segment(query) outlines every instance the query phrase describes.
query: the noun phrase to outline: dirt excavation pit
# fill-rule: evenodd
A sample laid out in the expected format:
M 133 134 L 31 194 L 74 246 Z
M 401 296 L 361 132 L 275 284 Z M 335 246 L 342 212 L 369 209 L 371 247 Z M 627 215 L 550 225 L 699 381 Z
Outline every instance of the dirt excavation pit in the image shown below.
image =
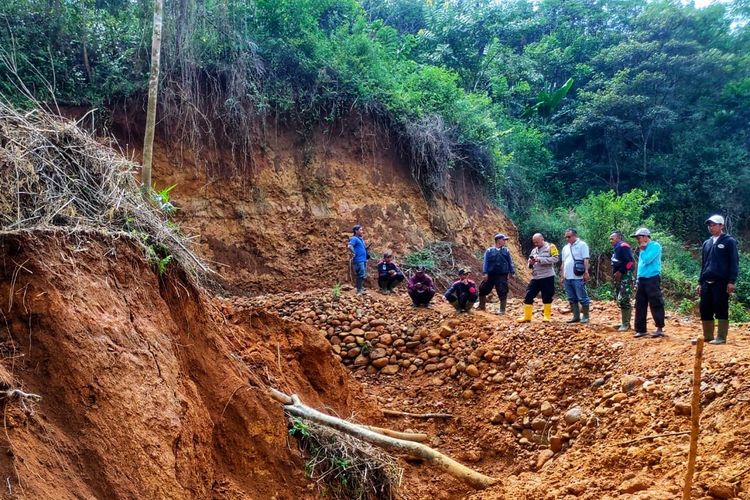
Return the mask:
M 392 429 L 429 434 L 428 444 L 482 473 L 501 480 L 486 491 L 474 491 L 449 476 L 408 461 L 402 489 L 411 498 L 681 498 L 689 446 L 691 381 L 695 349 L 689 341 L 701 332 L 698 321 L 673 314 L 668 318 L 666 339 L 633 339 L 632 332 L 618 333 L 614 328 L 620 313 L 613 303 L 595 302 L 590 325 L 568 325 L 567 303 L 555 302 L 552 323 L 541 323 L 541 310 L 530 324 L 518 324 L 514 318 L 522 313 L 520 300 L 511 298 L 508 315 L 499 316 L 490 311 L 458 316 L 440 299 L 431 309 L 413 309 L 405 293 L 387 296 L 372 292 L 360 297 L 347 290 L 337 300 L 330 288 L 288 294 L 224 300 L 231 315 L 258 308 L 275 311 L 282 317 L 311 326 L 329 341 L 332 356 L 347 367 L 366 393 L 375 396 L 378 409 L 421 414 L 436 413 L 453 415 L 448 419 L 423 419 L 383 415 L 372 424 Z M 703 363 L 701 431 L 693 498 L 749 498 L 750 478 L 750 345 L 747 325 L 733 326 L 728 346 L 706 346 Z

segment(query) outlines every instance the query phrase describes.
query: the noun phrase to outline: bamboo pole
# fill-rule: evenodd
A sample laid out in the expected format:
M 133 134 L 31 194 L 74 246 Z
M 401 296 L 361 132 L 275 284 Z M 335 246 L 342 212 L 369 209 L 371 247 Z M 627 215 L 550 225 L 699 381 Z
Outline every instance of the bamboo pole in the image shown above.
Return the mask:
M 296 395 L 288 395 L 271 388 L 271 396 L 284 405 L 284 410 L 291 415 L 308 419 L 319 424 L 327 426 L 354 437 L 385 449 L 419 458 L 441 469 L 465 483 L 477 489 L 484 489 L 496 483 L 497 479 L 482 474 L 471 469 L 443 454 L 421 443 L 393 438 L 368 429 L 364 427 L 320 412 L 303 404 Z
M 699 336 L 696 347 L 693 377 L 692 405 L 691 414 L 691 431 L 690 446 L 688 460 L 688 464 L 683 491 L 683 500 L 690 500 L 691 496 L 691 491 L 696 459 L 699 432 L 700 414 L 700 397 L 701 393 L 700 388 L 702 357 L 704 345 L 704 338 Z
M 362 427 L 387 436 L 399 439 L 418 442 L 426 442 L 429 438 L 428 434 L 420 433 L 414 433 L 397 431 L 389 429 L 372 426 L 363 426 Z
M 429 419 L 433 418 L 442 419 L 449 419 L 453 418 L 453 415 L 444 413 L 433 413 L 419 414 L 408 412 L 398 411 L 394 410 L 384 409 L 382 411 L 385 416 L 398 417 L 408 417 L 422 419 Z

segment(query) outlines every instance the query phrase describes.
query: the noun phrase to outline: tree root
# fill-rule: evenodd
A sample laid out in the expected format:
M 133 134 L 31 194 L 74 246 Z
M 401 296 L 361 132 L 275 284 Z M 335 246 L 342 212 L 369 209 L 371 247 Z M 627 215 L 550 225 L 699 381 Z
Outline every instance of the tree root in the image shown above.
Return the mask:
M 34 413 L 33 409 L 27 406 L 27 401 L 38 402 L 43 398 L 39 395 L 31 393 L 27 393 L 19 389 L 8 389 L 6 390 L 0 390 L 0 397 L 3 397 L 7 399 L 11 399 L 16 398 L 20 401 L 21 405 L 26 413 L 32 415 Z

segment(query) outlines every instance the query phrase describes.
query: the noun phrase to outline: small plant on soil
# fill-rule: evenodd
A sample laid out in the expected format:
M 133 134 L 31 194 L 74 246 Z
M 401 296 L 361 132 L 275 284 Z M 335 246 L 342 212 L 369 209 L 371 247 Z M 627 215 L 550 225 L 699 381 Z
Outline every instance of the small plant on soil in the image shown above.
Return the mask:
M 332 293 L 331 291 L 332 299 L 334 302 L 338 302 L 341 297 L 342 293 L 342 286 L 340 283 L 336 283 L 332 288 Z
M 371 352 L 372 348 L 372 344 L 368 341 L 363 341 L 365 342 L 360 343 L 361 354 L 367 356 Z
M 165 248 L 153 245 L 149 245 L 146 250 L 147 259 L 157 272 L 160 277 L 166 272 L 167 268 L 174 257 L 172 254 L 167 253 Z
M 159 207 L 165 214 L 170 215 L 174 214 L 178 209 L 171 203 L 170 198 L 170 193 L 176 186 L 176 184 L 172 185 L 160 190 L 156 186 L 154 183 L 153 188 L 153 200 L 157 203 Z

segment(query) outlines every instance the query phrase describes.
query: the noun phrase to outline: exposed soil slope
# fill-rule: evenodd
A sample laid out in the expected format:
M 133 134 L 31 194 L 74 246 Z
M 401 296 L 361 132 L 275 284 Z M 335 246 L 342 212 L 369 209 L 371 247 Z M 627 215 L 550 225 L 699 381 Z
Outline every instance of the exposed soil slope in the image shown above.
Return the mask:
M 262 312 L 235 313 L 230 321 L 208 296 L 177 274 L 158 278 L 127 238 L 115 239 L 95 233 L 78 231 L 66 236 L 52 232 L 5 234 L 0 238 L 2 317 L 2 384 L 42 396 L 41 403 L 2 398 L 4 421 L 0 459 L 4 496 L 27 498 L 298 498 L 309 495 L 299 454 L 288 442 L 285 418 L 279 406 L 261 388 L 267 384 L 301 395 L 308 403 L 327 406 L 345 416 L 354 409 L 362 419 L 371 414 L 372 406 L 351 397 L 362 392 L 330 354 L 323 336 L 301 324 L 292 324 Z
M 301 141 L 295 133 L 278 133 L 253 151 L 253 168 L 238 175 L 229 155 L 214 155 L 209 158 L 215 166 L 210 177 L 200 165 L 209 160 L 203 152 L 199 162 L 183 151 L 162 146 L 155 153 L 155 178 L 159 186 L 178 185 L 171 194 L 180 210 L 178 220 L 185 231 L 197 235 L 196 246 L 203 257 L 213 262 L 236 292 L 300 289 L 350 281 L 346 243 L 356 222 L 365 225 L 365 237 L 376 255 L 392 248 L 400 260 L 409 252 L 435 241 L 453 242 L 456 266 L 468 265 L 481 272 L 477 258 L 492 241 L 494 233 L 504 232 L 517 239 L 515 227 L 503 213 L 487 201 L 480 187 L 463 176 L 454 177 L 448 190 L 429 203 L 425 200 L 404 163 L 377 131 L 360 124 L 339 124 L 331 129 L 317 131 L 308 141 Z M 523 262 L 517 241 L 510 241 L 517 262 Z M 525 280 L 527 269 L 519 265 L 519 281 Z M 222 177 L 215 172 L 236 172 Z

